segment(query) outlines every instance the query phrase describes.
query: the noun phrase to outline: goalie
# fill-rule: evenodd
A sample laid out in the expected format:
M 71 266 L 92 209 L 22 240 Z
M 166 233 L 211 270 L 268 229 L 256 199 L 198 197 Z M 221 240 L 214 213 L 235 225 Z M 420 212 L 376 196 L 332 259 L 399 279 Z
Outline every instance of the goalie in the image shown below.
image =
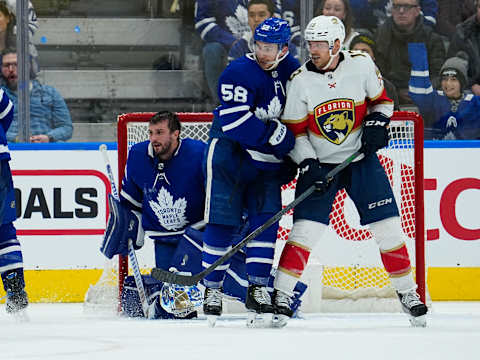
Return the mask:
M 110 196 L 109 200 L 111 213 L 101 250 L 109 258 L 116 254 L 127 254 L 128 239 L 131 239 L 136 250 L 142 247 L 145 239 L 154 243 L 155 259 L 155 266 L 166 270 L 170 268 L 171 260 L 186 227 L 199 222 L 203 219 L 204 201 L 204 179 L 202 164 L 205 144 L 200 141 L 191 139 L 180 139 L 181 124 L 176 114 L 169 111 L 163 111 L 156 114 L 150 119 L 148 129 L 149 140 L 133 145 L 129 152 L 119 201 Z M 160 291 L 150 278 L 146 276 L 144 280 L 147 296 Z M 125 291 L 131 288 L 128 278 L 125 284 Z
M 202 269 L 201 256 L 203 241 L 203 233 L 199 231 L 203 224 L 205 193 L 202 166 L 205 144 L 194 139 L 180 139 L 180 123 L 176 114 L 166 111 L 155 114 L 149 121 L 149 140 L 134 145 L 129 152 L 119 201 L 109 196 L 110 216 L 101 250 L 106 257 L 111 258 L 117 254 L 127 255 L 128 240 L 132 239 L 135 249 L 142 248 L 145 239 L 154 241 L 155 266 L 161 269 L 186 272 L 197 272 Z M 187 287 L 161 283 L 149 276 L 142 276 L 150 308 L 149 313 L 152 318 L 189 318 L 196 317 L 196 308 L 202 304 L 203 296 L 197 286 Z M 238 254 L 231 263 L 229 274 L 224 285 L 226 294 L 244 302 L 246 293 L 245 254 Z M 135 317 L 144 316 L 133 277 L 126 277 L 121 301 L 123 314 Z M 303 293 L 306 287 L 299 285 L 298 294 Z

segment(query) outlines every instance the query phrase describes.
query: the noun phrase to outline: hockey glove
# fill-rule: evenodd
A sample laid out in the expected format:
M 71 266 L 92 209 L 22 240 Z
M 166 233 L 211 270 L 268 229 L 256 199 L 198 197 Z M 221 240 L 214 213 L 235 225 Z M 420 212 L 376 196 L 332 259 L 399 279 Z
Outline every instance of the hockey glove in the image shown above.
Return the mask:
M 302 161 L 299 166 L 299 174 L 298 183 L 301 188 L 305 189 L 311 186 L 311 185 L 315 185 L 316 190 L 322 192 L 326 191 L 328 187 L 328 183 L 325 178 L 322 170 L 320 164 L 317 159 L 308 158 Z
M 295 138 L 292 132 L 288 130 L 286 126 L 277 119 L 271 119 L 267 124 L 268 143 L 272 146 L 272 152 L 277 158 L 281 159 L 289 152 L 293 149 L 295 142 Z
M 378 112 L 373 112 L 365 117 L 363 127 L 363 131 L 361 140 L 362 142 L 361 153 L 362 151 L 366 157 L 374 153 L 378 150 L 388 145 L 389 136 L 387 127 L 389 123 L 389 118 L 382 114 Z
M 110 211 L 107 227 L 105 230 L 104 237 L 100 250 L 106 257 L 110 259 L 115 255 L 119 254 L 123 255 L 127 255 L 128 249 L 128 240 L 132 240 L 133 245 L 136 251 L 143 246 L 144 238 L 144 234 L 141 222 L 141 213 L 131 210 L 110 194 L 108 198 Z
M 298 166 L 290 157 L 286 156 L 281 166 L 280 171 L 280 177 L 283 184 L 287 184 L 294 180 L 298 172 Z

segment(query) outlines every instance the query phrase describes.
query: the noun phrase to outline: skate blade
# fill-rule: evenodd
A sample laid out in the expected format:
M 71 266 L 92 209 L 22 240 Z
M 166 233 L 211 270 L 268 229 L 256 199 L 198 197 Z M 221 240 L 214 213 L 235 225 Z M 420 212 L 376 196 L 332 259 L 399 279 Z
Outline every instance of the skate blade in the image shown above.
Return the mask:
M 272 328 L 282 328 L 286 326 L 290 318 L 288 316 L 279 314 L 275 314 L 272 318 Z
M 216 315 L 206 315 L 208 324 L 211 328 L 215 327 L 218 316 Z
M 426 323 L 426 315 L 422 315 L 422 316 L 415 317 L 411 316 L 409 319 L 412 326 L 413 327 L 423 327 L 425 328 L 427 324 Z
M 266 313 L 257 313 L 252 311 L 248 311 L 250 312 L 247 312 L 247 319 L 246 326 L 250 328 L 267 328 L 272 327 L 272 315 L 274 314 Z

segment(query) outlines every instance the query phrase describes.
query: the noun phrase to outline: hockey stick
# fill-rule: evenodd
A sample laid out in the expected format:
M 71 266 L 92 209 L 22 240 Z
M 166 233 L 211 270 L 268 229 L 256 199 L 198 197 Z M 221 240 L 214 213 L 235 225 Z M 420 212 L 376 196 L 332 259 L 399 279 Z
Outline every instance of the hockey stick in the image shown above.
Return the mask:
M 132 269 L 135 282 L 144 314 L 145 318 L 149 318 L 149 305 L 147 300 L 144 286 L 138 262 L 132 240 L 130 238 L 128 241 L 128 256 Z M 107 150 L 107 146 L 103 144 L 99 146 L 99 151 L 102 153 L 106 168 L 108 177 L 110 181 L 111 185 L 111 189 L 113 196 L 117 199 L 119 199 L 119 196 L 108 156 Z
M 280 219 L 284 215 L 309 196 L 315 191 L 315 185 L 313 185 L 308 188 L 293 201 L 284 208 L 274 215 L 262 225 L 256 229 L 234 246 L 224 255 L 217 260 L 207 268 L 197 274 L 189 276 L 177 274 L 158 268 L 153 268 L 151 274 L 156 279 L 165 282 L 188 286 L 191 286 L 196 284 L 202 279 L 212 272 L 220 265 L 230 258 L 248 243 Z M 330 182 L 338 173 L 344 169 L 362 153 L 357 151 L 326 174 L 326 181 Z

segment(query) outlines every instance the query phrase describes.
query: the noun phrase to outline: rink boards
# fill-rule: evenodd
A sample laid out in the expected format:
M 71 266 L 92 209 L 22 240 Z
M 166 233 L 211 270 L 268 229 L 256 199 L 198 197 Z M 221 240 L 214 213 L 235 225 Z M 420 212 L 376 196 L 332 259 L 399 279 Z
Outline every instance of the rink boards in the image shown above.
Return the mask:
M 19 218 L 15 223 L 24 253 L 27 286 L 31 300 L 35 302 L 81 302 L 89 285 L 96 282 L 104 266 L 104 259 L 98 250 L 107 218 L 106 198 L 111 189 L 97 143 L 73 144 L 37 144 L 11 144 L 12 161 L 11 166 L 14 172 L 14 181 L 17 193 Z M 427 285 L 432 300 L 480 300 L 480 222 L 478 216 L 478 205 L 480 201 L 480 169 L 477 164 L 480 156 L 480 142 L 425 142 L 425 215 L 427 244 L 426 249 Z M 152 267 L 153 257 L 151 243 L 139 252 L 140 265 L 146 269 Z M 114 173 L 117 174 L 117 156 L 115 143 L 109 143 L 109 155 Z M 379 256 L 374 251 L 371 256 Z

